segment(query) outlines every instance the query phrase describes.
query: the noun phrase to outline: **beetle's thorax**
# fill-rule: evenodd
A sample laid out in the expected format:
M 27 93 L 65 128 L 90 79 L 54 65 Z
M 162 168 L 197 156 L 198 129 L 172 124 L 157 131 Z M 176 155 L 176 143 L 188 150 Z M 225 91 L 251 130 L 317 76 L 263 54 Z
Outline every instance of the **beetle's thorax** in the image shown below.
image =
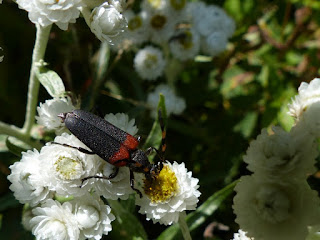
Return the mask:
M 150 171 L 151 164 L 150 163 L 144 151 L 137 149 L 130 153 L 131 157 L 131 162 L 129 163 L 129 167 L 132 171 L 136 172 L 140 172 L 144 173 Z

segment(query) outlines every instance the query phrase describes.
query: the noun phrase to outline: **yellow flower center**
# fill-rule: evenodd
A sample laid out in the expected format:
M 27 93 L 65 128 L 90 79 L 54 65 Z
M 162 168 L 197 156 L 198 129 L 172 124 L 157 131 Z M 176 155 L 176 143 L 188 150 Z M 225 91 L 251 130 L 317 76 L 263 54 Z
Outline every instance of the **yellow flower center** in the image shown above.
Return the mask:
M 78 159 L 73 159 L 69 157 L 64 156 L 60 156 L 54 164 L 55 168 L 56 171 L 60 178 L 66 180 L 71 180 L 78 179 L 82 176 L 83 170 L 81 161 Z
M 144 62 L 145 67 L 149 69 L 153 68 L 158 62 L 158 60 L 157 56 L 156 56 L 152 54 L 147 54 L 146 58 Z
M 157 30 L 161 30 L 163 28 L 167 21 L 167 18 L 165 16 L 161 15 L 156 15 L 151 18 L 151 22 L 150 22 L 152 27 Z
M 170 0 L 171 5 L 174 9 L 178 11 L 182 9 L 186 6 L 186 0 Z
M 158 9 L 161 5 L 162 0 L 148 0 L 149 3 L 153 8 Z
M 144 191 L 148 196 L 151 200 L 153 202 L 163 202 L 174 196 L 178 193 L 179 189 L 178 181 L 176 176 L 174 172 L 167 166 L 164 166 L 160 173 L 155 178 L 148 180 L 146 179 L 144 182 Z
M 128 29 L 131 31 L 133 31 L 140 28 L 142 25 L 142 19 L 138 16 L 137 16 L 133 18 L 128 22 Z
M 182 34 L 180 38 L 179 37 L 179 42 L 183 48 L 187 50 L 192 48 L 193 46 L 192 37 L 192 33 L 188 31 L 187 31 L 183 33 Z

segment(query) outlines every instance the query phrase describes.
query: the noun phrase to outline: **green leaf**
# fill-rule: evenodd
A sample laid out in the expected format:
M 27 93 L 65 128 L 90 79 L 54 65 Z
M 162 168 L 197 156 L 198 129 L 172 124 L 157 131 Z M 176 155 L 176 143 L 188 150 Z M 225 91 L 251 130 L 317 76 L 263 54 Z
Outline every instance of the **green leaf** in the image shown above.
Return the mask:
M 40 67 L 35 70 L 37 78 L 38 78 L 40 82 L 45 88 L 50 96 L 55 97 L 60 97 L 64 95 L 65 93 L 65 87 L 62 80 L 57 73 L 53 71 L 43 67 Z
M 135 197 L 134 194 L 131 194 L 128 199 L 124 200 L 119 200 L 123 208 L 127 211 L 131 213 L 134 213 L 136 209 L 135 201 Z
M 23 142 L 13 137 L 7 137 L 6 142 L 6 146 L 10 152 L 17 156 L 21 158 L 22 154 L 22 152 L 24 152 L 30 149 L 31 147 Z
M 250 71 L 245 71 L 241 68 L 235 65 L 224 72 L 223 77 L 224 80 L 222 84 L 220 89 L 221 93 L 225 99 L 230 99 L 239 96 L 243 96 L 247 95 L 247 85 L 253 81 L 254 79 L 254 73 Z
M 263 87 L 267 87 L 268 82 L 270 73 L 270 67 L 267 65 L 263 65 L 262 68 L 261 72 L 257 75 L 257 81 L 260 82 Z
M 146 149 L 150 147 L 154 147 L 158 149 L 159 145 L 160 147 L 161 139 L 161 129 L 160 129 L 158 121 L 156 121 L 158 120 L 154 121 L 152 128 L 147 138 L 143 148 Z M 150 154 L 149 157 L 150 161 L 151 160 L 154 158 L 155 154 Z
M 158 115 L 158 119 L 155 121 L 149 134 L 146 140 L 144 147 L 146 149 L 149 147 L 153 147 L 157 149 L 158 149 L 161 144 L 162 137 L 162 133 L 159 121 L 160 117 L 162 122 L 163 120 L 163 125 L 166 126 L 167 120 L 167 116 L 165 104 L 165 98 L 163 94 L 160 94 L 160 96 L 158 106 L 157 108 L 158 114 L 162 114 L 160 115 L 162 116 Z M 153 160 L 155 153 L 149 156 L 150 160 Z
M 124 208 L 122 206 L 118 201 L 114 200 L 108 200 L 108 202 L 112 210 L 112 213 L 115 215 L 116 219 L 112 222 L 112 226 L 113 230 L 109 233 L 110 237 L 110 239 L 120 239 L 124 240 L 128 239 L 148 239 L 147 235 L 142 225 L 138 219 L 132 214 Z
M 237 21 L 243 20 L 244 17 L 251 12 L 255 5 L 253 0 L 225 0 L 223 6 L 230 16 Z
M 224 200 L 233 192 L 233 189 L 238 181 L 234 181 L 234 182 L 228 185 L 222 189 L 215 193 L 204 202 L 201 206 L 197 208 L 197 210 L 187 215 L 186 221 L 189 227 L 191 233 L 205 222 L 207 218 L 211 216 L 219 207 Z M 182 239 L 182 235 L 178 223 L 168 228 L 163 232 L 162 231 L 161 235 L 156 239 L 161 240 Z
M 12 192 L 10 192 L 0 198 L 0 212 L 1 212 L 9 208 L 15 207 L 21 204 L 15 199 L 15 198 Z
M 257 122 L 258 116 L 257 112 L 250 112 L 245 115 L 245 116 L 235 127 L 234 125 L 234 130 L 235 132 L 239 132 L 246 138 L 250 137 L 255 127 Z
M 163 94 L 161 93 L 160 93 L 158 106 L 157 109 L 159 116 L 158 114 L 158 118 L 159 122 L 161 117 L 164 125 L 165 127 L 167 123 L 167 113 L 165 103 L 165 98 Z

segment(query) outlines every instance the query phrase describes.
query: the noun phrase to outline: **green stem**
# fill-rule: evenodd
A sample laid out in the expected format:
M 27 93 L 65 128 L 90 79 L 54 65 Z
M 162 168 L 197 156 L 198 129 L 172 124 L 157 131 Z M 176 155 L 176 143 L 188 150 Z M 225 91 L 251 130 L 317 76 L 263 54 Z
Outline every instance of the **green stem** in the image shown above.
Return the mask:
M 183 236 L 185 240 L 192 240 L 188 226 L 185 220 L 186 219 L 186 215 L 185 211 L 181 212 L 180 211 L 179 218 L 178 222 Z
M 33 148 L 35 148 L 40 149 L 42 145 L 39 142 L 35 141 L 34 141 L 22 131 L 23 130 L 13 125 L 5 124 L 7 123 L 0 122 L 0 133 L 5 135 L 12 136 L 24 142 Z
M 44 58 L 45 52 L 47 45 L 49 37 L 50 32 L 52 25 L 47 26 L 43 27 L 37 24 L 36 23 L 37 32 L 36 36 L 36 40 L 33 51 L 32 62 L 30 73 L 30 77 L 29 81 L 27 101 L 25 120 L 22 130 L 26 137 L 30 136 L 31 129 L 34 123 L 36 110 L 36 107 L 38 103 L 38 96 L 40 84 L 39 80 L 36 78 L 35 69 L 39 61 Z
M 33 50 L 32 63 L 30 72 L 30 76 L 28 90 L 26 112 L 24 125 L 21 129 L 15 126 L 4 123 L 0 121 L 0 133 L 6 135 L 15 137 L 24 142 L 28 144 L 32 147 L 40 149 L 41 145 L 39 142 L 34 141 L 30 138 L 30 134 L 35 118 L 36 109 L 38 102 L 38 95 L 39 91 L 40 83 L 36 77 L 35 72 L 35 68 L 37 67 L 37 63 L 44 57 L 49 37 L 50 32 L 52 25 L 46 27 L 42 27 L 37 24 L 36 26 L 37 30 L 36 39 L 35 45 Z

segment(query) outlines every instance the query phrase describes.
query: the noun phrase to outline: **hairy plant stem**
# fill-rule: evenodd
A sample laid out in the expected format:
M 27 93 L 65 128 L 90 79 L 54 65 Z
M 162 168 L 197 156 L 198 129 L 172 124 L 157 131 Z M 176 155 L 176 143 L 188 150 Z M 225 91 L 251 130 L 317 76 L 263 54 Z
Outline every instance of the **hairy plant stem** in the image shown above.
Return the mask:
M 188 226 L 185 220 L 186 219 L 186 215 L 185 211 L 181 212 L 180 211 L 179 218 L 178 222 L 184 239 L 187 240 L 192 240 Z
M 28 90 L 27 103 L 25 119 L 24 125 L 22 129 L 23 133 L 30 137 L 30 132 L 35 120 L 36 107 L 38 103 L 38 95 L 39 91 L 40 83 L 36 76 L 35 71 L 36 66 L 38 62 L 44 58 L 45 53 L 49 37 L 50 32 L 52 25 L 46 26 L 48 27 L 43 27 L 38 24 L 36 26 L 37 30 L 36 39 L 33 51 L 32 62 L 30 73 L 29 83 Z
M 46 26 L 48 27 L 43 27 L 37 24 L 36 27 L 37 31 L 36 35 L 36 39 L 33 51 L 32 62 L 30 73 L 29 84 L 28 89 L 26 110 L 24 126 L 21 129 L 15 126 L 0 122 L 0 133 L 15 137 L 23 141 L 33 147 L 39 148 L 41 145 L 35 142 L 30 139 L 30 133 L 35 119 L 36 107 L 38 103 L 38 96 L 40 84 L 39 80 L 36 78 L 35 71 L 38 62 L 44 57 L 49 37 L 50 32 L 52 25 Z

